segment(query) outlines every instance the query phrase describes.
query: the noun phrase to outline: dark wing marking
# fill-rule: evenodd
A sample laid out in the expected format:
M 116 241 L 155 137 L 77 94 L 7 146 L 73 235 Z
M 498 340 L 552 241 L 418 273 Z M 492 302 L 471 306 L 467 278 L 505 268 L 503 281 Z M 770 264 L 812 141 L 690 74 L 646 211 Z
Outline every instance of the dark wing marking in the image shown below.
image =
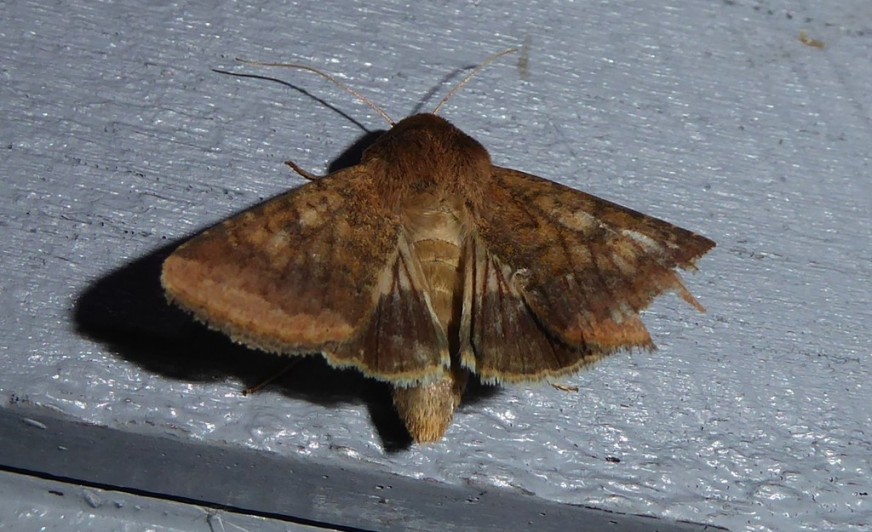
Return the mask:
M 441 376 L 451 366 L 447 338 L 432 307 L 421 266 L 410 250 L 405 232 L 401 232 L 394 261 L 383 273 L 378 292 L 379 296 L 373 316 L 366 327 L 353 340 L 325 349 L 325 354 L 339 365 L 354 365 L 369 376 L 403 386 L 429 382 Z
M 519 288 L 518 277 L 526 275 L 524 271 L 514 271 L 489 252 L 482 243 L 471 237 L 467 246 L 465 297 L 460 330 L 461 338 L 461 364 L 477 374 L 484 383 L 528 381 L 557 376 L 575 371 L 582 366 L 594 362 L 608 354 L 588 346 L 574 346 L 566 343 L 548 332 L 539 318 L 529 309 Z

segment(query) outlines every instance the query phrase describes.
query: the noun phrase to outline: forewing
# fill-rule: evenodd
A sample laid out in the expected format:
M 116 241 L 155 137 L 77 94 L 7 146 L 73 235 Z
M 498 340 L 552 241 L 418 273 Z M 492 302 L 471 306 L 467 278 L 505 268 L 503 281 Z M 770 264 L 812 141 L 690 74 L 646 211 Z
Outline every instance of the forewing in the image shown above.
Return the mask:
M 498 372 L 502 367 L 513 368 L 514 380 L 523 380 L 525 374 L 537 379 L 537 368 L 546 368 L 545 374 L 554 374 L 553 366 L 579 364 L 572 357 L 546 365 L 526 358 L 528 367 L 507 360 L 508 355 L 495 354 L 490 348 L 501 335 L 514 346 L 547 341 L 533 338 L 537 332 L 546 336 L 548 341 L 583 356 L 603 356 L 625 347 L 653 348 L 652 340 L 637 314 L 662 292 L 673 290 L 701 311 L 701 307 L 683 285 L 674 268 L 692 268 L 696 259 L 713 247 L 715 242 L 673 225 L 564 186 L 514 170 L 494 167 L 492 185 L 488 191 L 488 207 L 477 213 L 479 246 L 484 250 L 477 252 L 476 268 L 488 273 L 477 273 L 470 316 L 482 318 L 470 327 L 477 372 L 481 370 L 482 357 L 500 357 L 499 361 L 489 363 Z M 503 329 L 490 331 L 502 320 Z
M 426 294 L 413 294 L 401 287 L 421 285 L 410 280 L 408 260 L 399 251 L 401 228 L 392 213 L 384 210 L 373 196 L 372 177 L 359 165 L 312 182 L 232 218 L 208 230 L 178 248 L 164 263 L 162 282 L 170 300 L 194 314 L 199 320 L 248 346 L 275 353 L 294 354 L 322 352 L 333 366 L 355 366 L 366 374 L 384 380 L 416 378 L 442 371 L 443 357 L 439 326 L 433 322 Z M 413 354 L 403 359 L 405 336 L 396 334 L 406 326 L 420 336 Z

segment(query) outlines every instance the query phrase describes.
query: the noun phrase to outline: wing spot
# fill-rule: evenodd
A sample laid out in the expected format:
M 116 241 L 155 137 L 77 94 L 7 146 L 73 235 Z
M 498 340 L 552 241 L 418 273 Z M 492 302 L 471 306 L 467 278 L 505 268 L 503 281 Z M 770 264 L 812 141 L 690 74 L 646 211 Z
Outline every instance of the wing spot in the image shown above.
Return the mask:
M 585 232 L 591 228 L 599 226 L 597 219 L 589 214 L 582 211 L 575 211 L 568 213 L 561 213 L 558 219 L 558 222 L 569 229 L 581 232 Z
M 303 227 L 310 227 L 322 225 L 323 221 L 322 213 L 314 207 L 313 207 L 299 211 L 298 221 L 299 219 L 299 225 Z
M 657 251 L 661 251 L 662 246 L 653 239 L 639 232 L 628 229 L 622 229 L 621 233 L 641 245 L 645 250 L 650 252 Z
M 284 251 L 289 244 L 289 236 L 287 232 L 283 230 L 277 232 L 271 237 L 270 241 L 270 245 L 273 250 Z
M 625 258 L 622 254 L 618 253 L 612 253 L 611 257 L 614 264 L 617 266 L 621 273 L 628 277 L 632 277 L 636 272 L 636 268 L 634 264 L 627 260 Z

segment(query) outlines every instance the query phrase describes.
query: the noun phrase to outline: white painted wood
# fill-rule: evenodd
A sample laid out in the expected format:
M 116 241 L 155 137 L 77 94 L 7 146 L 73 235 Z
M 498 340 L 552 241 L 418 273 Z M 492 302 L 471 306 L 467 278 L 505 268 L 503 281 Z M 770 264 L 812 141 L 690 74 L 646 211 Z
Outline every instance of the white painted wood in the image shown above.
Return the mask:
M 814 4 L 770 0 L 633 4 L 573 2 L 335 2 L 183 4 L 14 2 L 4 6 L 0 24 L 0 158 L 2 169 L 0 269 L 0 389 L 4 409 L 36 408 L 125 431 L 262 450 L 449 483 L 528 492 L 537 498 L 738 528 L 859 530 L 871 522 L 870 366 L 872 192 L 869 149 L 872 132 L 872 21 L 866 0 Z M 548 386 L 509 388 L 465 405 L 442 444 L 386 453 L 392 427 L 385 395 L 353 375 L 332 376 L 321 364 L 303 363 L 288 380 L 250 398 L 238 392 L 277 370 L 281 363 L 228 345 L 163 306 L 156 275 L 162 255 L 187 236 L 301 182 L 281 164 L 288 158 L 319 173 L 365 133 L 351 119 L 373 130 L 385 127 L 377 115 L 325 81 L 300 72 L 254 70 L 234 65 L 233 57 L 303 61 L 335 73 L 397 117 L 434 106 L 455 79 L 451 73 L 530 37 L 529 75 L 525 81 L 511 59 L 492 66 L 455 98 L 442 114 L 489 147 L 496 163 L 549 177 L 698 231 L 719 242 L 687 285 L 710 312 L 699 316 L 673 296 L 661 300 L 644 316 L 660 351 L 617 356 L 568 381 L 581 389 L 571 394 Z M 279 77 L 298 87 L 216 73 L 213 68 Z M 826 43 L 823 51 L 800 42 L 801 31 Z

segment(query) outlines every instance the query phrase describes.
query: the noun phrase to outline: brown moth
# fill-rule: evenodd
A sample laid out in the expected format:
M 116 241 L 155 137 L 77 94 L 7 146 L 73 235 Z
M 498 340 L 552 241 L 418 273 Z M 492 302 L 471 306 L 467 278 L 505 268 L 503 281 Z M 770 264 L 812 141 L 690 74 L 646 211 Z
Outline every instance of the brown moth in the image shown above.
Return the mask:
M 366 150 L 359 164 L 317 179 L 215 226 L 179 247 L 163 264 L 162 283 L 170 301 L 191 312 L 198 320 L 247 346 L 282 355 L 321 353 L 334 368 L 352 368 L 391 385 L 396 410 L 416 442 L 438 441 L 444 435 L 472 372 L 484 383 L 530 382 L 565 375 L 621 349 L 655 347 L 638 314 L 659 294 L 672 290 L 700 311 L 704 310 L 682 283 L 674 268 L 693 269 L 695 261 L 715 246 L 714 242 L 690 231 L 534 175 L 494 165 L 486 148 L 435 113 L 403 118 Z

